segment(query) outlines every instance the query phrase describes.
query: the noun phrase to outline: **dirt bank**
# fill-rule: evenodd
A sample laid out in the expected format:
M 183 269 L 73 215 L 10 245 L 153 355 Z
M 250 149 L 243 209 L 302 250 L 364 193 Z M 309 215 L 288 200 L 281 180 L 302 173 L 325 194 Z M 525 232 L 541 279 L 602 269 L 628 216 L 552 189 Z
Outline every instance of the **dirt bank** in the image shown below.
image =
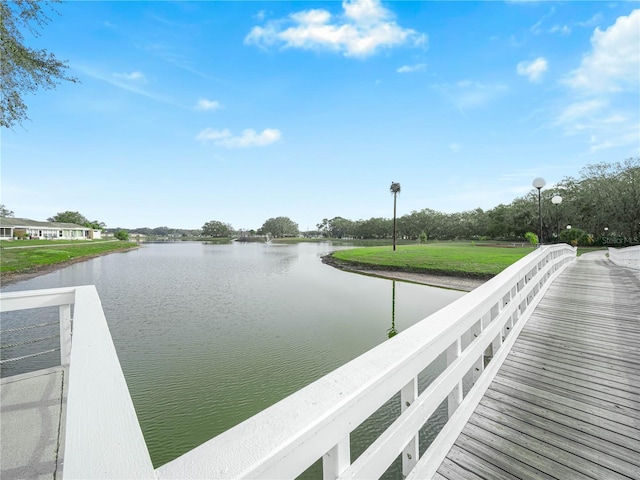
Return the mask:
M 126 249 L 107 251 L 95 254 L 75 258 L 62 262 L 54 264 L 35 266 L 26 271 L 14 272 L 4 272 L 0 273 L 0 285 L 3 286 L 26 280 L 39 276 L 44 275 L 71 265 L 77 263 L 92 259 L 101 256 L 116 253 L 126 252 L 137 249 L 139 247 L 134 247 Z
M 360 264 L 353 264 L 337 260 L 330 254 L 322 256 L 323 263 L 327 264 L 339 269 L 355 273 L 397 280 L 463 291 L 471 291 L 483 283 L 488 279 L 473 278 L 462 276 L 436 274 L 392 269 L 388 269 Z

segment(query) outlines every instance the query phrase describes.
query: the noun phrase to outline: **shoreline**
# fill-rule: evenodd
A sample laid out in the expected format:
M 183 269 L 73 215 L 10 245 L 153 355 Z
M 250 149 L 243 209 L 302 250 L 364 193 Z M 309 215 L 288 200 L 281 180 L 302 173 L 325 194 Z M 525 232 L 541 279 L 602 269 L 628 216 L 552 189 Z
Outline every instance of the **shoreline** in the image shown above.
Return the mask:
M 71 265 L 109 254 L 127 252 L 137 249 L 138 247 L 129 248 L 118 250 L 112 250 L 85 256 L 75 258 L 54 264 L 40 265 L 32 268 L 27 271 L 17 272 L 5 272 L 0 275 L 0 287 L 32 279 L 33 278 L 51 273 L 58 270 L 65 268 Z
M 322 262 L 328 265 L 338 269 L 353 273 L 406 282 L 419 284 L 441 288 L 469 292 L 486 282 L 488 279 L 475 278 L 471 277 L 451 275 L 438 274 L 423 272 L 414 272 L 403 270 L 386 269 L 380 266 L 368 266 L 361 264 L 353 264 L 336 260 L 330 253 L 321 257 Z
M 462 276 L 435 274 L 423 272 L 416 272 L 388 269 L 378 266 L 354 265 L 338 261 L 329 254 L 321 257 L 322 262 L 332 267 L 352 273 L 436 287 L 468 292 L 483 284 L 487 279 L 474 278 Z M 140 247 L 126 249 L 99 253 L 83 257 L 79 257 L 59 263 L 39 266 L 24 272 L 7 272 L 0 275 L 0 286 L 9 285 L 51 273 L 77 263 L 89 260 L 97 257 L 115 253 L 127 252 Z

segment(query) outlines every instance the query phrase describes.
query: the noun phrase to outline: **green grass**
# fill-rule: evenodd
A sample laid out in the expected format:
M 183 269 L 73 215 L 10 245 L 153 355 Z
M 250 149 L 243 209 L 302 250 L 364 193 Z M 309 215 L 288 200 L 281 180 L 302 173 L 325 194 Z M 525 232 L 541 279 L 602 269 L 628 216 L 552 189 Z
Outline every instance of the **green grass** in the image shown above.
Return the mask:
M 112 242 L 114 239 L 107 239 L 87 240 L 83 239 L 73 240 L 47 240 L 34 239 L 30 240 L 0 240 L 0 246 L 7 249 L 38 246 L 68 244 L 73 243 L 86 244 L 91 243 L 91 244 L 108 242 Z
M 1 242 L 0 269 L 1 274 L 12 273 L 25 273 L 35 271 L 48 265 L 59 264 L 82 257 L 90 257 L 109 252 L 132 248 L 138 245 L 132 242 L 108 241 L 95 240 L 91 241 L 77 241 L 72 242 L 60 241 L 32 240 L 21 242 Z M 10 248 L 16 246 L 34 246 L 39 248 Z
M 512 248 L 470 245 L 466 243 L 435 243 L 423 245 L 399 245 L 394 253 L 392 246 L 360 248 L 334 252 L 333 257 L 338 260 L 368 267 L 416 272 L 459 275 L 483 278 L 488 278 L 499 273 L 507 267 L 533 251 L 532 247 L 520 247 Z

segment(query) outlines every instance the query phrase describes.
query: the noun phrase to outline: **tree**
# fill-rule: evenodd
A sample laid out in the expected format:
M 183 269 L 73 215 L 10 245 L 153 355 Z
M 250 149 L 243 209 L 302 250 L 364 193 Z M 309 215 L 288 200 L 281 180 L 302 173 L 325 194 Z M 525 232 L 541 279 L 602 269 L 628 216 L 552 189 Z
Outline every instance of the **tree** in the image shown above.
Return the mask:
M 394 203 L 393 226 L 393 250 L 396 251 L 396 202 L 397 194 L 400 193 L 401 189 L 400 183 L 392 182 L 390 187 L 390 191 L 394 197 Z
M 67 64 L 45 50 L 36 50 L 26 46 L 22 32 L 27 29 L 33 36 L 40 36 L 40 31 L 50 20 L 42 8 L 51 6 L 47 0 L 0 0 L 0 15 L 1 19 L 0 36 L 0 56 L 1 60 L 0 79 L 1 98 L 0 103 L 0 125 L 9 128 L 29 118 L 26 113 L 27 107 L 23 98 L 24 93 L 33 93 L 40 88 L 52 89 L 63 80 L 75 83 L 78 79 L 66 74 Z M 51 0 L 56 4 L 60 0 Z
M 127 241 L 129 239 L 129 235 L 127 231 L 121 229 L 114 233 L 114 237 L 119 240 L 123 241 Z
M 78 212 L 68 211 L 63 212 L 59 212 L 54 216 L 47 219 L 48 222 L 71 223 L 84 226 L 96 230 L 103 230 L 107 227 L 105 223 L 97 220 L 89 221 L 88 219 Z
M 68 211 L 63 212 L 59 212 L 55 215 L 46 220 L 50 222 L 71 223 L 84 226 L 89 222 L 86 217 L 85 217 L 78 212 Z
M 295 236 L 299 235 L 299 229 L 297 224 L 287 217 L 277 217 L 275 218 L 271 218 L 264 222 L 264 223 L 260 230 L 260 234 L 269 234 L 275 237 Z
M 213 221 L 213 220 L 204 224 L 202 228 L 202 235 L 209 237 L 229 237 L 233 235 L 233 229 L 231 225 L 218 221 Z
M 6 208 L 4 204 L 0 204 L 0 218 L 13 217 L 14 217 L 14 213 L 13 211 Z

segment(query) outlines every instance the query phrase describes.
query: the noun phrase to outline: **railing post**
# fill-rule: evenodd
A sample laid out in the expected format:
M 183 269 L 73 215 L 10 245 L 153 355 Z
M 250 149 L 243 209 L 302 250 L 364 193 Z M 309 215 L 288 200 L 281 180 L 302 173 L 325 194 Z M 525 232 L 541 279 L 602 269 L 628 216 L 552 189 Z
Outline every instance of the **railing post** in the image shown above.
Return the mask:
M 463 395 L 462 380 L 456 384 L 456 385 L 448 397 L 448 417 L 450 418 L 462 401 Z M 447 348 L 447 366 L 451 365 L 461 353 L 461 338 L 458 338 L 451 346 Z
M 484 370 L 484 351 L 483 354 L 478 358 L 473 367 L 473 371 L 472 376 L 474 385 Z M 474 338 L 476 338 L 482 333 L 483 327 L 483 322 L 480 318 L 474 325 L 470 331 Z
M 402 468 L 403 476 L 407 476 L 417 463 L 419 455 L 419 434 L 417 433 L 402 451 Z M 418 378 L 414 377 L 407 385 L 401 389 L 401 415 L 418 397 Z
M 350 466 L 350 438 L 348 434 L 343 440 L 333 447 L 322 457 L 323 461 L 323 480 L 334 480 Z
M 71 304 L 59 305 L 60 341 L 60 346 L 61 366 L 68 366 L 70 361 L 71 343 L 71 336 L 72 332 L 71 327 Z

